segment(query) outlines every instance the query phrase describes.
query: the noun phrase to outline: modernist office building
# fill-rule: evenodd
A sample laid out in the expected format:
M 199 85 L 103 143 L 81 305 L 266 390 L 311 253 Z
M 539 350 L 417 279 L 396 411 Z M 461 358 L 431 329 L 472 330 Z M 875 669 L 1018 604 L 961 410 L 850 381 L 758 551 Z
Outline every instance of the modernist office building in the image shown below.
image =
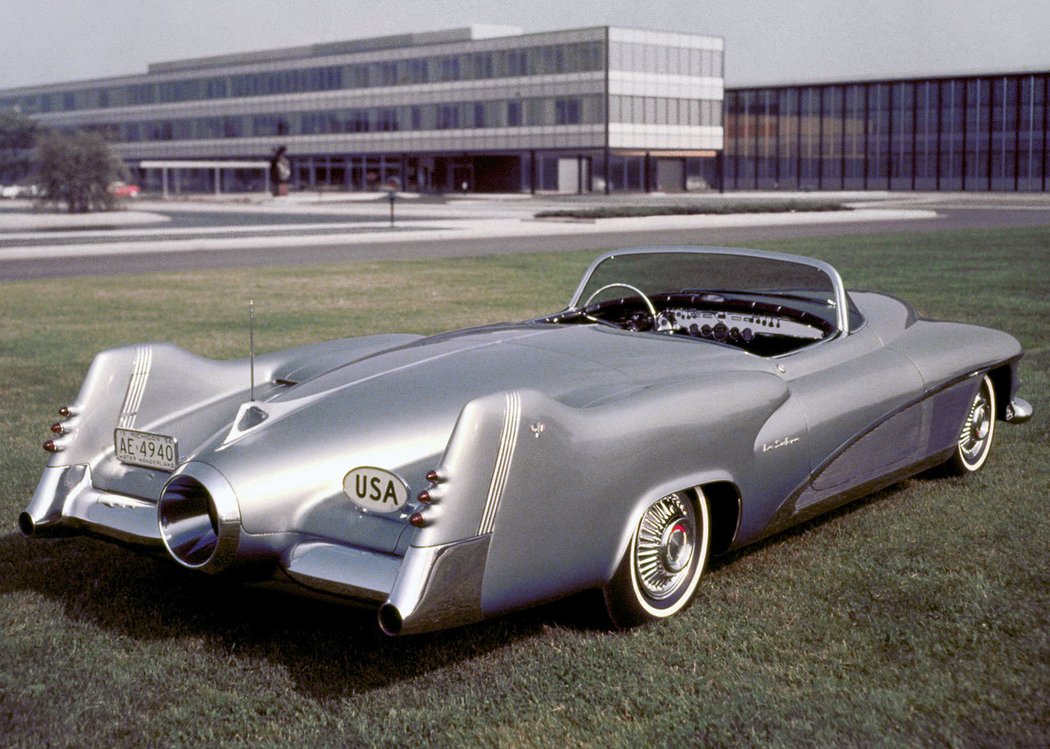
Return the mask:
M 723 89 L 723 40 L 717 37 L 605 27 L 531 34 L 504 27 L 472 27 L 155 64 L 143 75 L 0 91 L 0 110 L 17 109 L 50 128 L 104 130 L 147 188 L 159 188 L 159 171 L 138 168 L 147 160 L 261 160 L 286 144 L 295 188 L 378 189 L 393 180 L 410 190 L 609 192 L 725 189 L 1046 191 L 1050 182 L 1050 73 L 997 74 Z M 180 173 L 182 188 L 214 190 L 213 170 L 191 168 Z M 244 189 L 262 180 L 262 172 L 225 170 L 222 189 Z
M 723 140 L 723 39 L 711 36 L 604 27 L 533 34 L 506 27 L 472 27 L 156 64 L 142 75 L 0 91 L 0 110 L 16 109 L 52 129 L 91 129 L 106 132 L 130 167 L 151 160 L 256 160 L 268 158 L 276 146 L 285 145 L 291 162 L 293 187 L 375 189 L 396 180 L 405 190 L 552 191 L 566 192 L 705 189 L 717 183 Z M 183 185 L 211 190 L 212 171 L 204 169 L 181 174 Z M 262 173 L 229 171 L 224 189 L 244 187 Z M 137 178 L 156 188 L 158 171 L 138 171 Z
M 1050 106 L 1050 73 L 1038 73 L 914 79 L 737 89 L 726 93 L 725 189 L 1046 191 L 1050 182 L 1050 151 L 1048 145 Z

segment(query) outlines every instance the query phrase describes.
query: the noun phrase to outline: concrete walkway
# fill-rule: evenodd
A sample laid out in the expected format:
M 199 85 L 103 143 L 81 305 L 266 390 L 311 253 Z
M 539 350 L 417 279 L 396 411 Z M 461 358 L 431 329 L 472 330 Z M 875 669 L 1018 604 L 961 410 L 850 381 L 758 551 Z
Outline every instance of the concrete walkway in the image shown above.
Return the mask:
M 67 230 L 109 229 L 161 225 L 171 220 L 163 214 L 137 210 L 129 210 L 76 214 L 32 210 L 30 206 L 23 206 L 20 201 L 13 201 L 14 205 L 10 203 L 0 207 L 0 237 L 9 238 L 19 233 L 48 232 Z
M 902 207 L 874 207 L 883 195 L 851 194 L 852 199 L 866 198 L 866 207 L 850 211 L 670 216 L 584 220 L 532 218 L 538 210 L 610 204 L 604 201 L 557 202 L 520 196 L 463 198 L 442 203 L 406 199 L 395 206 L 399 216 L 414 218 L 390 228 L 385 199 L 341 201 L 338 196 L 318 196 L 314 194 L 281 201 L 237 202 L 137 202 L 133 210 L 79 216 L 57 213 L 29 212 L 9 204 L 0 208 L 0 260 L 7 260 L 212 251 L 254 248 L 289 248 L 310 246 L 372 245 L 393 242 L 420 241 L 441 242 L 514 237 L 529 238 L 624 234 L 644 242 L 643 236 L 657 231 L 798 225 L 826 225 L 896 220 L 927 219 L 936 216 L 935 211 Z M 166 229 L 164 210 L 283 214 L 338 214 L 359 216 L 357 221 L 283 224 L 278 220 L 264 227 L 231 225 L 188 229 Z M 758 199 L 758 195 L 709 196 L 718 201 Z M 660 202 L 661 197 L 634 197 L 633 204 Z M 807 195 L 807 199 L 840 200 L 842 195 Z M 687 202 L 682 196 L 666 196 L 666 202 Z M 764 195 L 760 198 L 789 199 L 790 195 Z M 366 216 L 384 220 L 360 220 Z

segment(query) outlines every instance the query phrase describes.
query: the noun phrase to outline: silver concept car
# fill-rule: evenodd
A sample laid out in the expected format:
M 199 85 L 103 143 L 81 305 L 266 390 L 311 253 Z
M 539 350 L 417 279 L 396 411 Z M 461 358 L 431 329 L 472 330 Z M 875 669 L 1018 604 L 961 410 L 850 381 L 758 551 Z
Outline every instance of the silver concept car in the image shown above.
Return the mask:
M 1033 409 L 1016 395 L 1021 346 L 1006 333 L 971 325 L 921 320 L 907 303 L 881 293 L 846 291 L 837 272 L 826 263 L 797 256 L 737 249 L 672 247 L 612 251 L 592 263 L 566 309 L 543 318 L 424 337 L 402 334 L 343 339 L 237 361 L 210 361 L 161 342 L 120 348 L 98 354 L 75 401 L 63 409 L 45 449 L 53 453 L 19 526 L 27 536 L 87 533 L 156 548 L 186 567 L 373 606 L 386 634 L 417 633 L 461 624 L 589 589 L 601 590 L 612 623 L 624 627 L 673 615 L 691 602 L 708 556 L 739 547 L 933 466 L 961 475 L 980 469 L 988 457 L 998 421 L 1026 422 Z

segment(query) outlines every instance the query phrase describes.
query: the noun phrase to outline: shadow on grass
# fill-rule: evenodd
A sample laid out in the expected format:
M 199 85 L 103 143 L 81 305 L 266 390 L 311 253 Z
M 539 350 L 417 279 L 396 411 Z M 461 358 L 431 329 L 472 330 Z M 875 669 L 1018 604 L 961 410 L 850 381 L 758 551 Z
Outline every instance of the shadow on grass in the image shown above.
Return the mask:
M 841 506 L 803 522 L 780 531 L 761 540 L 713 558 L 709 562 L 706 572 L 713 572 L 729 565 L 740 558 L 755 554 L 769 547 L 809 533 L 820 527 L 834 523 L 836 520 L 847 517 L 872 505 L 889 501 L 906 492 L 911 481 L 938 480 L 933 476 L 927 477 L 924 473 L 917 476 L 909 478 L 865 496 L 848 502 Z
M 252 587 L 182 569 L 160 556 L 143 555 L 91 538 L 27 539 L 15 533 L 0 537 L 0 595 L 29 590 L 62 604 L 64 615 L 140 641 L 202 639 L 217 658 L 242 657 L 267 659 L 284 667 L 302 693 L 318 700 L 330 700 L 385 687 L 493 652 L 525 639 L 541 636 L 549 625 L 585 631 L 604 627 L 599 596 L 588 593 L 457 629 L 401 638 L 389 638 L 379 632 L 374 612 Z M 769 538 L 712 560 L 708 571 L 718 572 L 737 560 L 901 493 L 905 484 L 898 484 Z
M 454 630 L 392 639 L 379 632 L 375 611 L 308 599 L 276 591 L 255 588 L 185 570 L 160 557 L 144 555 L 91 538 L 27 539 L 15 533 L 0 537 L 0 595 L 27 590 L 62 604 L 64 616 L 142 641 L 193 639 L 203 640 L 216 658 L 263 658 L 284 667 L 302 693 L 321 700 L 337 699 L 387 686 L 497 650 L 524 639 L 541 635 L 548 625 L 585 629 L 596 626 L 580 596 Z

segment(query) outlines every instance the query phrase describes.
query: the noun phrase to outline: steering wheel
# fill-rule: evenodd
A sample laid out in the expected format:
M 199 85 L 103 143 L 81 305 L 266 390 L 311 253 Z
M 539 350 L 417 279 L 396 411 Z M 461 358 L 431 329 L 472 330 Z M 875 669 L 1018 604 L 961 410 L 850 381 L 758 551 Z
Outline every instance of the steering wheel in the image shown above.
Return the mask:
M 658 324 L 657 317 L 657 312 L 653 303 L 645 293 L 636 287 L 626 283 L 619 282 L 615 282 L 603 286 L 592 293 L 584 302 L 583 307 L 586 308 L 599 294 L 608 289 L 619 287 L 628 289 L 641 297 L 647 307 L 652 318 L 652 328 L 655 330 Z M 585 313 L 587 319 L 597 322 L 606 322 L 590 315 Z

